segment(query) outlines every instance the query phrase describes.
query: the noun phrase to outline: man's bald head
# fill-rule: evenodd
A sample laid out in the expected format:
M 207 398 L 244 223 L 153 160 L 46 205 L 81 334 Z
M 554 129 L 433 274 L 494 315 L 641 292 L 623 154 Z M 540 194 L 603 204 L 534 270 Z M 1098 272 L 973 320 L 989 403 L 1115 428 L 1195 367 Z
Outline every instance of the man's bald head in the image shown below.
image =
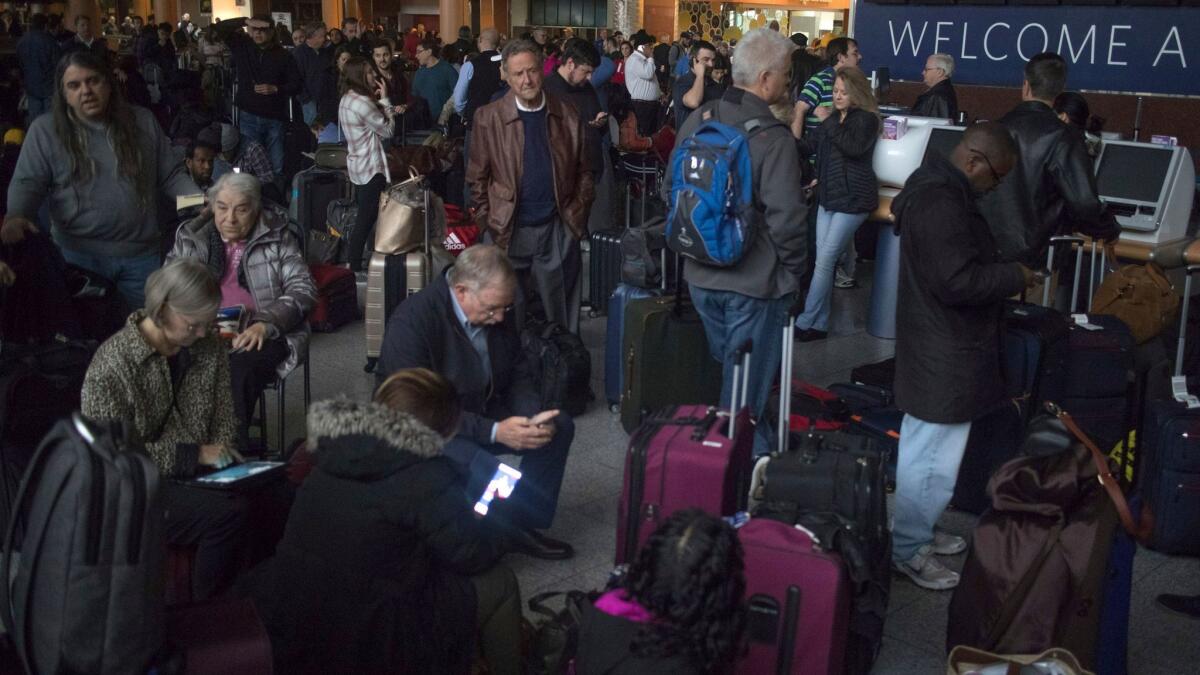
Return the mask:
M 967 177 L 972 186 L 977 192 L 984 193 L 993 190 L 1015 165 L 1019 152 L 1015 141 L 1004 126 L 995 122 L 987 122 L 967 127 L 960 142 L 951 155 L 951 160 Z

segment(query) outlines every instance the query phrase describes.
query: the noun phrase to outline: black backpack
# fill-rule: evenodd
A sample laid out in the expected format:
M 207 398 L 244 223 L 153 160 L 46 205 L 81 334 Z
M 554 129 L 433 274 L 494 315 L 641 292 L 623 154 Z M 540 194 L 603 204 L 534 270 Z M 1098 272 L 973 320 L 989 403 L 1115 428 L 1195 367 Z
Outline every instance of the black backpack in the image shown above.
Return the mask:
M 147 672 L 164 645 L 165 521 L 159 498 L 159 472 L 147 456 L 130 449 L 119 422 L 92 423 L 77 414 L 58 422 L 37 449 L 22 480 L 8 526 L 0 568 L 0 579 L 14 581 L 0 585 L 0 614 L 27 673 L 86 673 L 97 674 Z
M 540 386 L 541 410 L 561 410 L 572 416 L 582 415 L 593 396 L 590 386 L 591 374 L 590 353 L 580 338 L 557 323 L 528 321 L 521 337 L 524 352 L 533 371 L 534 379 Z

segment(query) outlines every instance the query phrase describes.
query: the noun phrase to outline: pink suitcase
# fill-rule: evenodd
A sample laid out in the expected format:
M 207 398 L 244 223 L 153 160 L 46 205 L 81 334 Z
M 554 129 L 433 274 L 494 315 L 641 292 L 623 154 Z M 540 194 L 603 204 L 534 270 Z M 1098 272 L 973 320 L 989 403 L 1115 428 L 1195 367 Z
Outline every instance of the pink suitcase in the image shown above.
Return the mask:
M 815 675 L 821 673 L 842 675 L 844 668 L 851 598 L 851 591 L 845 565 L 837 554 L 818 550 L 806 530 L 767 518 L 754 518 L 737 530 L 743 547 L 749 616 L 747 626 L 749 651 L 735 669 L 737 674 L 754 675 L 767 673 Z
M 742 361 L 733 371 L 732 409 L 726 411 L 703 405 L 671 406 L 647 418 L 632 434 L 626 458 L 622 495 L 618 508 L 616 564 L 632 561 L 638 549 L 663 520 L 681 509 L 699 508 L 713 515 L 731 515 L 746 508 L 752 464 L 753 428 L 748 409 L 744 406 L 751 346 L 749 342 L 738 350 Z M 738 405 L 739 389 L 742 393 L 742 405 Z

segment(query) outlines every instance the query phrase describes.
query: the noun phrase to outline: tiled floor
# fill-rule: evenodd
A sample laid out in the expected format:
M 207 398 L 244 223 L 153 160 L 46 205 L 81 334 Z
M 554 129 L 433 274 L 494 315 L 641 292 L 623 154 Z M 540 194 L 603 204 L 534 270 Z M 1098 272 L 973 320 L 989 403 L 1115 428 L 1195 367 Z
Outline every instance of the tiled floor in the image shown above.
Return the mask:
M 507 561 L 517 572 L 524 598 L 546 590 L 589 589 L 603 584 L 612 566 L 617 505 L 627 438 L 616 417 L 599 401 L 577 420 L 577 435 L 567 468 L 559 511 L 551 533 L 574 544 L 578 555 L 573 560 L 554 562 L 513 555 Z M 1200 657 L 1200 624 L 1159 610 L 1153 599 L 1160 592 L 1200 593 L 1200 561 L 1168 557 L 1142 549 L 1136 557 L 1133 606 L 1129 639 L 1130 671 L 1135 675 L 1196 672 Z M 943 646 L 949 594 L 924 591 L 899 578 L 894 580 L 883 649 L 874 673 L 945 673 Z M 869 266 L 862 266 L 859 290 L 835 290 L 833 323 L 829 340 L 797 346 L 794 375 L 821 385 L 845 379 L 853 366 L 887 358 L 893 351 L 892 342 L 868 336 L 864 329 L 869 298 Z M 314 335 L 311 361 L 313 394 L 316 399 L 341 394 L 363 399 L 371 393 L 374 376 L 363 373 L 364 355 L 363 324 L 359 321 L 333 334 Z M 582 334 L 593 353 L 593 390 L 603 392 L 602 378 L 604 318 L 584 320 Z M 288 388 L 288 438 L 302 435 L 303 408 L 298 380 Z M 942 525 L 953 533 L 968 534 L 974 519 L 966 514 L 950 512 Z M 964 556 L 950 560 L 958 568 Z

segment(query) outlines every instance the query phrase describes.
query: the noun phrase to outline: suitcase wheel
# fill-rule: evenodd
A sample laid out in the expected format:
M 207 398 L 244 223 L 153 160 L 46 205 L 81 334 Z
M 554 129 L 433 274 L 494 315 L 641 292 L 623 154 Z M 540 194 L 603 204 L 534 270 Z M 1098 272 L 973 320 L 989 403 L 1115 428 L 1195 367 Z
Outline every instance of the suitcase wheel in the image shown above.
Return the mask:
M 368 373 L 372 373 L 375 371 L 378 358 L 368 357 L 367 362 L 364 367 L 364 372 Z
M 609 405 L 609 411 L 613 414 L 620 414 L 620 403 L 613 403 Z
M 597 318 L 606 314 L 605 310 L 595 309 L 589 309 L 588 314 L 589 318 Z

